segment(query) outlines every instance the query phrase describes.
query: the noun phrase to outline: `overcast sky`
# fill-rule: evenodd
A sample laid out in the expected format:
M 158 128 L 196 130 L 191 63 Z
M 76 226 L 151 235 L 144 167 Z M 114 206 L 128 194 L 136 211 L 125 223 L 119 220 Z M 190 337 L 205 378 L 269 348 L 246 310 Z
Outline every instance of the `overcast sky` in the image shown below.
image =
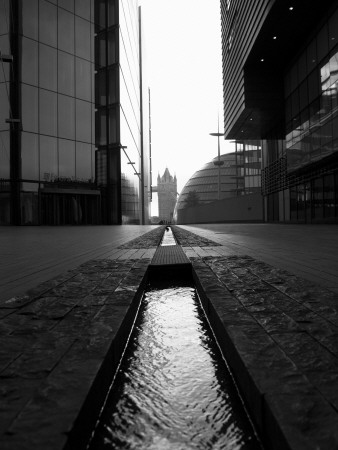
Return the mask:
M 220 131 L 223 131 L 222 80 L 221 33 L 220 0 L 140 0 L 145 33 L 146 55 L 145 59 L 147 83 L 151 91 L 153 185 L 157 183 L 158 172 L 162 175 L 166 167 L 177 176 L 179 193 L 194 172 L 217 155 L 217 137 L 210 137 L 208 133 L 217 131 L 217 116 L 220 115 Z M 233 145 L 221 140 L 221 153 L 233 152 Z M 155 213 L 153 204 L 152 213 Z

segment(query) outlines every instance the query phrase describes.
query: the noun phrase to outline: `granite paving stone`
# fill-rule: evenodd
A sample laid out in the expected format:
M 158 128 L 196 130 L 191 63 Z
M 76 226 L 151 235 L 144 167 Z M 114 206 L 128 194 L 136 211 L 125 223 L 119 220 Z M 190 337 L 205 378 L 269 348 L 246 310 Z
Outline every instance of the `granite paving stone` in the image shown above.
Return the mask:
M 159 263 L 173 267 L 183 263 L 191 267 L 201 301 L 252 418 L 268 450 L 332 450 L 338 448 L 338 292 L 317 284 L 317 278 L 305 279 L 285 268 L 272 265 L 260 258 L 264 253 L 257 244 L 246 237 L 236 241 L 225 233 L 219 234 L 196 229 L 196 233 L 189 231 L 192 227 L 171 226 L 179 245 L 163 250 L 159 246 L 165 226 L 155 227 L 140 235 L 113 248 L 103 244 L 100 258 L 91 258 L 20 295 L 15 295 L 0 302 L 0 448 L 6 450 L 77 450 L 85 447 L 129 335 L 150 266 Z M 270 251 L 283 259 L 283 245 L 269 245 Z M 294 252 L 293 267 L 303 256 L 303 251 Z M 321 261 L 323 256 L 315 253 L 309 259 Z M 325 276 L 333 274 L 334 270 L 325 268 Z

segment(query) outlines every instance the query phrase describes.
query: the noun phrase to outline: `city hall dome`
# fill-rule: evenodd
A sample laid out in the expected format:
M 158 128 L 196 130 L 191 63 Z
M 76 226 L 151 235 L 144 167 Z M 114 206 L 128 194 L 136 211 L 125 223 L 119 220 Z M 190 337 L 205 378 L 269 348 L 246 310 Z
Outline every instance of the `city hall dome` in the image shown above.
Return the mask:
M 221 165 L 218 167 L 218 157 L 207 163 L 200 169 L 193 174 L 182 190 L 177 201 L 176 210 L 182 209 L 191 206 L 201 205 L 215 201 L 219 199 L 223 199 L 236 196 L 242 188 L 240 185 L 240 177 L 237 171 L 238 166 L 236 163 L 236 152 L 221 155 L 220 158 Z M 219 186 L 219 168 L 220 166 L 220 197 L 218 196 Z

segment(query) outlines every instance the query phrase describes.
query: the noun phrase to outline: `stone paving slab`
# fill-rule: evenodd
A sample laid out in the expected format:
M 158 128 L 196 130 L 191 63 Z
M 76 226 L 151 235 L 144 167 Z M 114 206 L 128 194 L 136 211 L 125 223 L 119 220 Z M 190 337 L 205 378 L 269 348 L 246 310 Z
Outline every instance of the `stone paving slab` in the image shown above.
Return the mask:
M 1 303 L 0 340 L 0 444 L 1 450 L 50 449 L 62 449 L 68 441 L 69 448 L 80 448 L 81 438 L 85 442 L 94 426 L 133 323 L 150 259 L 145 258 L 136 260 L 92 260 L 28 292 L 25 296 Z
M 338 447 L 338 298 L 337 294 L 300 278 L 284 270 L 277 269 L 253 258 L 244 255 L 219 257 L 191 258 L 197 284 L 203 293 L 206 312 L 222 348 L 226 350 L 226 357 L 260 432 L 265 438 L 269 449 L 313 449 L 330 450 Z
M 91 260 L 16 297 L 0 302 L 0 448 L 6 450 L 54 450 L 83 448 L 95 421 L 131 327 L 148 269 L 166 227 L 158 227 L 150 232 L 118 248 L 110 249 L 105 258 Z M 226 350 L 227 359 L 257 426 L 266 440 L 268 450 L 332 450 L 338 448 L 338 304 L 337 293 L 240 252 L 236 246 L 223 245 L 178 227 L 172 227 L 184 249 L 174 250 L 186 256 L 184 264 L 190 261 L 205 309 L 221 347 Z M 175 257 L 170 257 L 168 266 L 174 267 Z

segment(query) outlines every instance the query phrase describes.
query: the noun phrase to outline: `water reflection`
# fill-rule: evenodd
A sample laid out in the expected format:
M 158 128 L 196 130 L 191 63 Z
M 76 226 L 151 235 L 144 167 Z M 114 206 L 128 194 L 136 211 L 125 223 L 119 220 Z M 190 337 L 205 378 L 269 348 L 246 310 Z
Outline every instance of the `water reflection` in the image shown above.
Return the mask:
M 213 339 L 196 297 L 195 288 L 188 286 L 180 286 L 163 288 L 152 286 L 143 299 L 143 305 L 133 333 L 105 409 L 90 448 L 95 449 L 111 448 L 118 449 L 163 449 L 167 450 L 206 449 L 256 449 L 260 448 L 233 384 L 232 379 Z

